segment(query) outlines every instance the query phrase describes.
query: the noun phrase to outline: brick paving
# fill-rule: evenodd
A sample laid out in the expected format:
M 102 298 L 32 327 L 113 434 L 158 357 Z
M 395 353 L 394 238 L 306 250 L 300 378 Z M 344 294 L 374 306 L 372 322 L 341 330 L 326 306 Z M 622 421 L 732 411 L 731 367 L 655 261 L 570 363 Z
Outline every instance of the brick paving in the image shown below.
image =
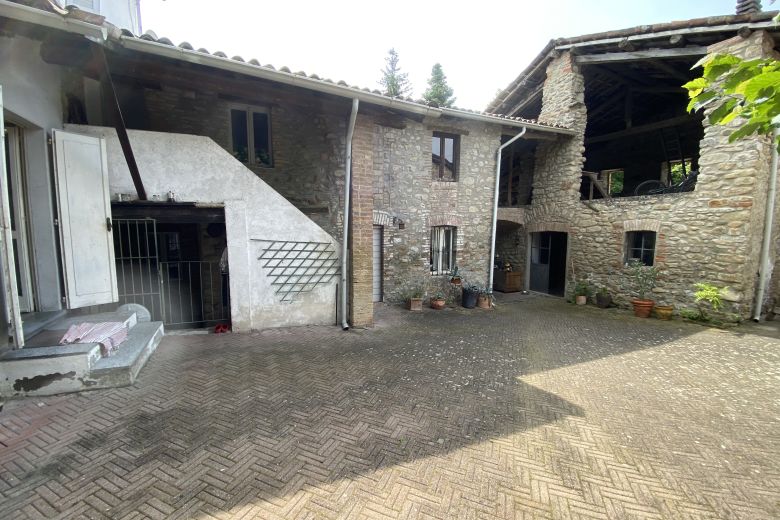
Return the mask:
M 618 312 L 573 307 L 553 298 L 529 297 L 501 305 L 494 311 L 452 309 L 415 314 L 392 308 L 380 309 L 375 329 L 344 333 L 333 327 L 309 327 L 240 335 L 167 336 L 134 387 L 9 402 L 0 416 L 0 518 L 198 518 L 224 518 L 655 519 L 780 519 L 780 340 L 765 335 L 714 330 L 676 322 L 637 319 Z

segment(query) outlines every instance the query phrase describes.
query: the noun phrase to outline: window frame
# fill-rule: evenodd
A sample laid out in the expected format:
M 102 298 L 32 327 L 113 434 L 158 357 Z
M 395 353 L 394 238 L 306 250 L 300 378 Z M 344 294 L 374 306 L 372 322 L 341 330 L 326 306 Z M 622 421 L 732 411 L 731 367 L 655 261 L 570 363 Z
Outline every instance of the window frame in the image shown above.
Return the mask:
M 271 111 L 269 107 L 232 103 L 228 105 L 228 119 L 230 146 L 230 153 L 235 154 L 232 118 L 232 110 L 244 111 L 246 113 L 247 129 L 247 163 L 235 158 L 248 167 L 253 167 L 267 169 L 274 167 L 273 139 L 272 132 Z M 266 114 L 267 124 L 268 146 L 268 152 L 270 159 L 270 164 L 268 165 L 256 162 L 254 144 L 254 133 L 253 114 L 256 113 Z
M 440 138 L 439 152 L 440 162 L 438 166 L 438 175 L 434 175 L 434 181 L 443 182 L 457 182 L 459 178 L 460 168 L 460 135 L 451 133 L 437 131 L 433 131 L 431 137 L 431 142 L 435 138 Z M 444 159 L 446 147 L 445 146 L 445 139 L 453 139 L 453 169 L 452 180 L 444 179 L 445 165 L 446 159 Z M 433 156 L 431 162 L 433 163 Z
M 430 229 L 430 255 L 429 259 L 430 265 L 430 271 L 432 275 L 447 275 L 452 273 L 456 265 L 457 243 L 457 226 L 443 225 L 441 226 L 432 226 Z M 444 255 L 442 254 L 447 246 L 446 233 L 450 234 L 448 255 L 449 257 L 449 265 L 444 266 L 443 261 Z M 437 230 L 441 230 L 441 236 L 437 243 L 436 236 Z
M 635 231 L 626 231 L 625 236 L 624 261 L 626 265 L 632 260 L 638 260 L 647 266 L 655 266 L 656 254 L 658 239 L 658 232 L 650 230 L 637 230 Z M 648 264 L 644 261 L 645 252 L 650 251 L 652 255 L 652 262 Z M 641 242 L 639 247 L 634 247 L 634 239 L 637 234 L 641 234 Z M 652 248 L 646 246 L 647 235 L 653 235 Z M 634 256 L 634 251 L 638 251 L 639 256 Z

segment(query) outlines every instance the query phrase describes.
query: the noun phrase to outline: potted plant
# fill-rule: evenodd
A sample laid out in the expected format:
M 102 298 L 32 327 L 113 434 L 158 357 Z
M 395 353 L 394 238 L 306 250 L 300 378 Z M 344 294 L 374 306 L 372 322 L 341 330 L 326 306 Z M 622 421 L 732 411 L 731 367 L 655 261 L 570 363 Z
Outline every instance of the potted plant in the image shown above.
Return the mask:
M 459 266 L 455 265 L 451 275 L 450 282 L 454 285 L 459 286 L 463 283 L 459 274 L 458 267 Z
M 415 287 L 409 294 L 407 298 L 409 310 L 414 311 L 422 311 L 423 295 L 423 291 L 420 287 Z
M 585 305 L 590 294 L 590 288 L 586 280 L 580 280 L 576 282 L 574 290 L 575 301 L 577 305 Z
M 654 310 L 655 314 L 658 319 L 667 321 L 671 319 L 674 311 L 674 307 L 670 305 L 655 305 Z
M 611 305 L 612 301 L 612 297 L 605 286 L 602 286 L 596 294 L 596 305 L 600 308 L 607 308 Z
M 442 292 L 437 292 L 431 299 L 430 304 L 433 309 L 440 310 L 444 308 L 446 304 L 446 300 Z
M 478 292 L 477 305 L 480 308 L 487 309 L 491 309 L 492 299 L 492 295 L 488 291 L 486 287 L 480 287 Z
M 468 284 L 464 283 L 462 287 L 462 303 L 463 307 L 471 309 L 476 306 L 479 292 L 479 288 L 473 284 Z
M 626 267 L 627 273 L 632 279 L 636 290 L 637 298 L 632 300 L 635 316 L 645 318 L 649 318 L 655 303 L 654 301 L 646 297 L 653 288 L 660 270 L 655 266 L 647 266 L 637 259 L 631 259 Z

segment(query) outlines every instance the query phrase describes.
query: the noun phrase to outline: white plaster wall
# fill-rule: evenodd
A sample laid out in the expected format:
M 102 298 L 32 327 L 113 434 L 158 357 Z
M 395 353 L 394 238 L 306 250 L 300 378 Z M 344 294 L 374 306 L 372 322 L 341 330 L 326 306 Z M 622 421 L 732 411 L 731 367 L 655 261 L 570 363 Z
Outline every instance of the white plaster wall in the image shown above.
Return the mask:
M 261 240 L 311 241 L 332 243 L 336 252 L 341 251 L 338 243 L 305 215 L 208 137 L 190 135 L 130 130 L 129 136 L 149 200 L 166 200 L 168 191 L 174 192 L 177 201 L 224 205 L 230 269 L 231 315 L 234 330 L 242 331 L 272 327 L 314 324 L 333 324 L 336 320 L 336 278 L 308 293 L 301 294 L 293 303 L 282 303 L 257 259 L 261 251 Z M 104 137 L 107 143 L 108 163 L 112 199 L 119 194 L 134 194 L 135 190 L 115 130 L 110 128 L 67 125 L 67 131 Z
M 44 63 L 39 57 L 40 42 L 15 35 L 15 37 L 0 37 L 0 84 L 3 88 L 3 103 L 6 121 L 15 123 L 22 128 L 24 143 L 24 155 L 27 191 L 27 205 L 30 218 L 28 226 L 32 248 L 32 261 L 34 265 L 34 284 L 39 310 L 55 310 L 61 308 L 59 274 L 56 258 L 56 232 L 53 224 L 54 212 L 47 137 L 52 128 L 62 128 L 61 81 L 61 67 Z

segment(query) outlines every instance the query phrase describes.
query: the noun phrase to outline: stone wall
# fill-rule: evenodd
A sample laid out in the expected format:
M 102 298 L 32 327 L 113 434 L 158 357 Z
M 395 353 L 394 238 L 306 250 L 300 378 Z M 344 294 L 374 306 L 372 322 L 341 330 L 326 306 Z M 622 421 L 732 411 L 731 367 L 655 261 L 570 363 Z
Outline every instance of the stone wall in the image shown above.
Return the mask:
M 384 226 L 384 296 L 386 301 L 396 302 L 405 299 L 415 287 L 424 287 L 429 295 L 437 290 L 449 288 L 449 275 L 431 276 L 430 271 L 430 227 L 440 225 L 457 226 L 457 241 L 456 262 L 464 281 L 483 285 L 487 283 L 488 263 L 490 251 L 491 217 L 495 174 L 495 154 L 500 142 L 500 127 L 480 123 L 450 120 L 420 121 L 405 120 L 405 128 L 377 126 L 374 157 L 374 208 L 377 213 L 397 218 Z M 460 135 L 460 158 L 457 182 L 434 181 L 431 177 L 431 141 L 433 130 Z M 401 220 L 405 229 L 398 227 Z
M 569 237 L 568 287 L 576 279 L 586 278 L 595 286 L 606 286 L 619 304 L 627 305 L 633 296 L 630 280 L 623 274 L 626 232 L 634 230 L 657 231 L 656 264 L 661 267 L 661 274 L 653 295 L 656 302 L 674 305 L 678 309 L 693 306 L 693 283 L 708 282 L 728 288 L 726 312 L 747 316 L 750 311 L 755 287 L 769 165 L 769 139 L 755 137 L 728 144 L 728 136 L 734 128 L 706 125 L 700 148 L 700 173 L 695 191 L 690 193 L 581 202 L 578 190 L 584 154 L 583 140 L 586 121 L 586 109 L 583 102 L 583 77 L 566 52 L 548 66 L 541 120 L 562 123 L 580 132 L 576 137 L 540 143 L 537 152 L 533 201 L 524 214 L 527 231 L 568 231 Z M 729 40 L 711 51 L 722 51 L 726 48 L 749 56 L 764 52 L 766 40 L 762 32 L 748 38 Z
M 251 101 L 242 100 L 240 104 L 270 108 L 273 167 L 249 167 L 254 173 L 302 211 L 332 236 L 340 240 L 342 230 L 343 184 L 345 161 L 346 127 L 349 114 L 348 107 L 341 113 L 304 98 L 294 104 L 271 96 Z M 147 126 L 140 129 L 174 133 L 183 133 L 208 136 L 230 153 L 230 106 L 238 104 L 206 89 L 194 91 L 163 85 L 160 90 L 146 89 L 144 95 Z

